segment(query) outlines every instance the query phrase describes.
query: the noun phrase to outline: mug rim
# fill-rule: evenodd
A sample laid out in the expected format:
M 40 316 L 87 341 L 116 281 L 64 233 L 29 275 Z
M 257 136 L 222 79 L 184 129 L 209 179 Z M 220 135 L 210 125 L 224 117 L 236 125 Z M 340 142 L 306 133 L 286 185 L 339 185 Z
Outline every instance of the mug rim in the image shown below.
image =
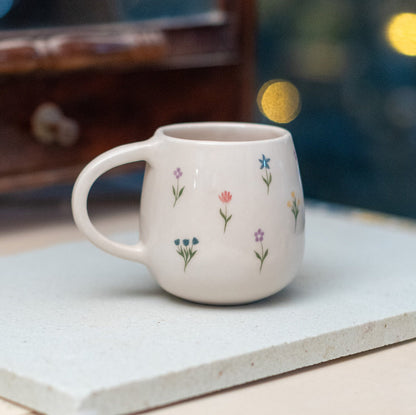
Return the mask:
M 190 122 L 170 124 L 165 126 L 160 127 L 155 131 L 155 136 L 161 136 L 170 141 L 188 142 L 204 144 L 202 143 L 225 145 L 264 143 L 275 141 L 279 141 L 291 138 L 291 133 L 287 130 L 281 127 L 267 124 L 243 122 L 214 122 L 208 121 L 206 122 Z M 193 138 L 197 135 L 196 130 L 199 130 L 199 136 L 201 137 L 201 132 L 211 131 L 217 129 L 217 134 L 204 135 L 202 138 Z M 245 130 L 245 138 L 241 140 L 241 130 Z M 264 134 L 259 137 L 259 130 Z M 212 138 L 216 135 L 218 138 Z

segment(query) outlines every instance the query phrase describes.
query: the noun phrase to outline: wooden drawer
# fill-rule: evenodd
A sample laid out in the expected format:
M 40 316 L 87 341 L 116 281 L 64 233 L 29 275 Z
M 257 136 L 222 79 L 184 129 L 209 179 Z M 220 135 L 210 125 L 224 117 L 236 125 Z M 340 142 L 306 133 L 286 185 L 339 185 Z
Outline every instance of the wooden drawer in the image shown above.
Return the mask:
M 74 33 L 74 29 L 59 34 L 48 31 L 9 33 L 0 40 L 0 58 L 9 57 L 0 61 L 0 191 L 9 191 L 71 180 L 77 175 L 84 164 L 105 150 L 124 143 L 149 138 L 158 126 L 179 122 L 210 120 L 248 120 L 252 104 L 252 30 L 243 36 L 244 24 L 249 31 L 253 16 L 248 13 L 252 8 L 252 3 L 229 2 L 223 14 L 195 22 L 169 23 L 157 23 L 157 27 L 141 26 L 140 33 L 148 32 L 156 35 L 157 42 L 150 47 L 135 46 L 136 57 L 132 58 L 132 46 L 125 47 L 116 42 L 108 44 L 109 34 L 114 28 L 100 28 L 101 35 L 91 35 L 91 28 L 85 30 L 84 39 L 90 39 L 82 48 L 82 33 Z M 72 120 L 78 127 L 79 137 L 74 145 L 67 147 L 54 143 L 47 145 L 36 140 L 31 123 L 34 111 L 46 102 L 56 104 L 65 116 Z M 39 52 L 39 39 L 44 39 L 43 51 L 55 36 L 59 36 L 61 48 L 59 52 L 52 48 L 50 55 Z M 21 38 L 27 39 L 17 49 L 9 48 L 8 39 Z M 136 33 L 138 29 L 128 25 L 123 28 L 130 33 Z M 102 56 L 102 49 L 111 50 Z

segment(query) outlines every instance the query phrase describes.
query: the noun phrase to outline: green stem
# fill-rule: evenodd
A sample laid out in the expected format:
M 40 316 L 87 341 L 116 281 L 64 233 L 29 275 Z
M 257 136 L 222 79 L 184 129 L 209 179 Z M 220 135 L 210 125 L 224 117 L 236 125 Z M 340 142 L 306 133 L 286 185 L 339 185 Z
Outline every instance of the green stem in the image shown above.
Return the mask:
M 189 255 L 190 257 L 189 253 L 188 248 L 185 248 L 186 255 L 185 253 L 184 258 L 184 262 L 185 260 L 184 267 L 184 273 L 186 270 L 187 266 L 189 262 Z
M 270 182 L 269 177 L 268 170 L 266 170 L 266 174 L 267 186 L 267 194 L 269 194 L 269 190 Z
M 271 173 L 266 168 L 265 173 L 266 177 L 262 176 L 263 180 L 264 180 L 267 187 L 267 194 L 269 194 L 269 189 L 271 181 Z
M 262 250 L 261 257 L 260 272 L 261 272 L 264 260 L 264 250 L 262 242 L 260 242 L 261 246 L 261 252 Z
M 177 178 L 177 184 L 176 189 L 175 200 L 173 206 L 174 208 L 176 204 L 178 199 L 179 189 L 179 178 Z
M 224 222 L 224 233 L 226 232 L 227 222 L 227 206 L 225 203 L 225 212 L 224 217 L 225 215 Z
M 296 211 L 294 215 L 295 217 L 295 231 L 296 233 L 297 223 L 297 219 L 299 211 L 297 208 Z
M 185 272 L 188 265 L 189 264 L 192 257 L 193 244 L 188 248 L 186 248 L 186 252 L 187 254 L 185 260 L 184 268 L 184 272 Z

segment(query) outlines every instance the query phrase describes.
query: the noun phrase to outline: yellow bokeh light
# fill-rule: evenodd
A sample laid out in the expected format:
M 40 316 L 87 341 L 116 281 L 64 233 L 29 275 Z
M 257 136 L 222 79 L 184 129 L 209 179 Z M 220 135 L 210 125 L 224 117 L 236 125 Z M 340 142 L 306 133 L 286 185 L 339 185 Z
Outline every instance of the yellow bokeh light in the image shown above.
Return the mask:
M 392 17 L 387 24 L 386 29 L 386 37 L 391 46 L 398 52 L 408 56 L 416 56 L 416 13 L 400 13 Z
M 288 123 L 296 118 L 300 111 L 300 95 L 298 89 L 290 82 L 283 80 L 271 80 L 264 84 L 259 91 L 257 98 L 257 104 L 261 112 L 270 120 L 277 123 Z

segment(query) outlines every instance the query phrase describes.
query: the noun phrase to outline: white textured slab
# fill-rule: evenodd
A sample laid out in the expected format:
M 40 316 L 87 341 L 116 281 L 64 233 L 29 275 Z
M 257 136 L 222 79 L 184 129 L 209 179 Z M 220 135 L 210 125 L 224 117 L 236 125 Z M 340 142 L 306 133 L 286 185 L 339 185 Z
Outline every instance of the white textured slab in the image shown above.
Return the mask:
M 0 395 L 53 415 L 125 413 L 156 406 L 411 338 L 416 337 L 416 231 L 393 226 L 372 224 L 348 216 L 311 209 L 307 216 L 307 240 L 305 261 L 299 277 L 286 289 L 267 300 L 246 306 L 230 307 L 201 306 L 177 299 L 161 291 L 142 266 L 109 256 L 86 242 L 68 244 L 0 259 Z M 132 235 L 123 235 L 124 240 L 132 239 Z

